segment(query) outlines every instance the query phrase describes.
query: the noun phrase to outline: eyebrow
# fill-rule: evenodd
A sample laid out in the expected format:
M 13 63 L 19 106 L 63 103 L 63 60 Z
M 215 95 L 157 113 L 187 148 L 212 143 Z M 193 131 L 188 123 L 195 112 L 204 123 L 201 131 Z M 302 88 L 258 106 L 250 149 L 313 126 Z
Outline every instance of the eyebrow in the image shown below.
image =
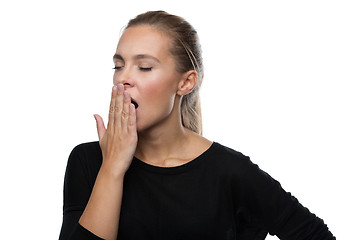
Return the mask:
M 151 59 L 159 63 L 160 63 L 160 60 L 153 56 L 146 54 L 137 54 L 139 55 L 135 55 L 133 58 L 137 60 L 142 59 Z M 116 59 L 122 60 L 120 61 L 124 61 L 124 58 L 119 54 L 115 54 L 113 57 L 114 61 Z

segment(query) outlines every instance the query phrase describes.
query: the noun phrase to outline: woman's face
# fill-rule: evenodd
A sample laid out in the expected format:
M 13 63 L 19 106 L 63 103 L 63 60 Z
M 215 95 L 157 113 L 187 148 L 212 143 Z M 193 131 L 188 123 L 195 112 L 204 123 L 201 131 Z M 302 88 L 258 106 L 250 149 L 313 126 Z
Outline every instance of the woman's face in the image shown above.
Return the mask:
M 170 38 L 158 30 L 150 26 L 142 25 L 144 26 L 137 26 L 126 29 L 120 39 L 114 56 L 115 70 L 113 80 L 114 84 L 122 83 L 125 87 L 126 91 L 130 94 L 132 99 L 136 102 L 137 128 L 139 132 L 147 129 L 159 123 L 168 117 L 172 112 L 179 82 L 182 75 L 175 70 L 175 63 L 170 51 Z

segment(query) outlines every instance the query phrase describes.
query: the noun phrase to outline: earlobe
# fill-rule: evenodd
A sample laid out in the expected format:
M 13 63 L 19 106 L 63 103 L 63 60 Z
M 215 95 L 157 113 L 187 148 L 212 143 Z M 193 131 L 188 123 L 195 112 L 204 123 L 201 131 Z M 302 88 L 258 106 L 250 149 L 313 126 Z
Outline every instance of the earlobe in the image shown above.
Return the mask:
M 196 86 L 198 77 L 197 78 L 197 73 L 195 70 L 191 70 L 185 73 L 184 74 L 182 80 L 179 82 L 177 94 L 182 96 L 192 92 L 195 87 Z

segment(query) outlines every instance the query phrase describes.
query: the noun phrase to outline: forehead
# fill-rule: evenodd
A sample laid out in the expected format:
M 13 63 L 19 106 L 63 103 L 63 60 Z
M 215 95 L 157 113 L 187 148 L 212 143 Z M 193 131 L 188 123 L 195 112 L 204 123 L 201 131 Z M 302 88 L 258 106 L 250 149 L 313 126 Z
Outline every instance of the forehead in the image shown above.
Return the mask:
M 171 42 L 169 37 L 159 30 L 153 27 L 145 25 L 141 25 L 128 28 L 123 33 L 119 41 L 117 48 L 116 53 L 121 55 L 126 58 L 134 55 L 145 54 L 151 55 L 160 58 L 166 58 L 170 57 L 170 48 Z

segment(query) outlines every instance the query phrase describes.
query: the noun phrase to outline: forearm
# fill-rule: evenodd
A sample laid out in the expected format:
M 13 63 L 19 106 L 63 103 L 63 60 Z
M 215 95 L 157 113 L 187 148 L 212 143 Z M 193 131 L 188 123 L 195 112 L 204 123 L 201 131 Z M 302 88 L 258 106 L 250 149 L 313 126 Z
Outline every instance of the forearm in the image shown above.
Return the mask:
M 79 221 L 80 225 L 99 237 L 108 240 L 115 240 L 117 237 L 123 189 L 124 176 L 132 161 L 137 144 L 137 135 L 135 106 L 131 102 L 130 94 L 125 91 L 124 85 L 120 84 L 113 86 L 110 106 L 108 126 L 106 130 L 103 119 L 98 115 L 94 115 L 96 120 L 100 146 L 103 157 L 102 165 L 99 171 L 90 197 L 86 207 Z
M 102 166 L 100 169 L 87 205 L 79 221 L 82 226 L 94 234 L 106 240 L 115 240 L 117 236 L 123 190 L 123 186 L 124 174 L 114 174 L 110 167 Z

